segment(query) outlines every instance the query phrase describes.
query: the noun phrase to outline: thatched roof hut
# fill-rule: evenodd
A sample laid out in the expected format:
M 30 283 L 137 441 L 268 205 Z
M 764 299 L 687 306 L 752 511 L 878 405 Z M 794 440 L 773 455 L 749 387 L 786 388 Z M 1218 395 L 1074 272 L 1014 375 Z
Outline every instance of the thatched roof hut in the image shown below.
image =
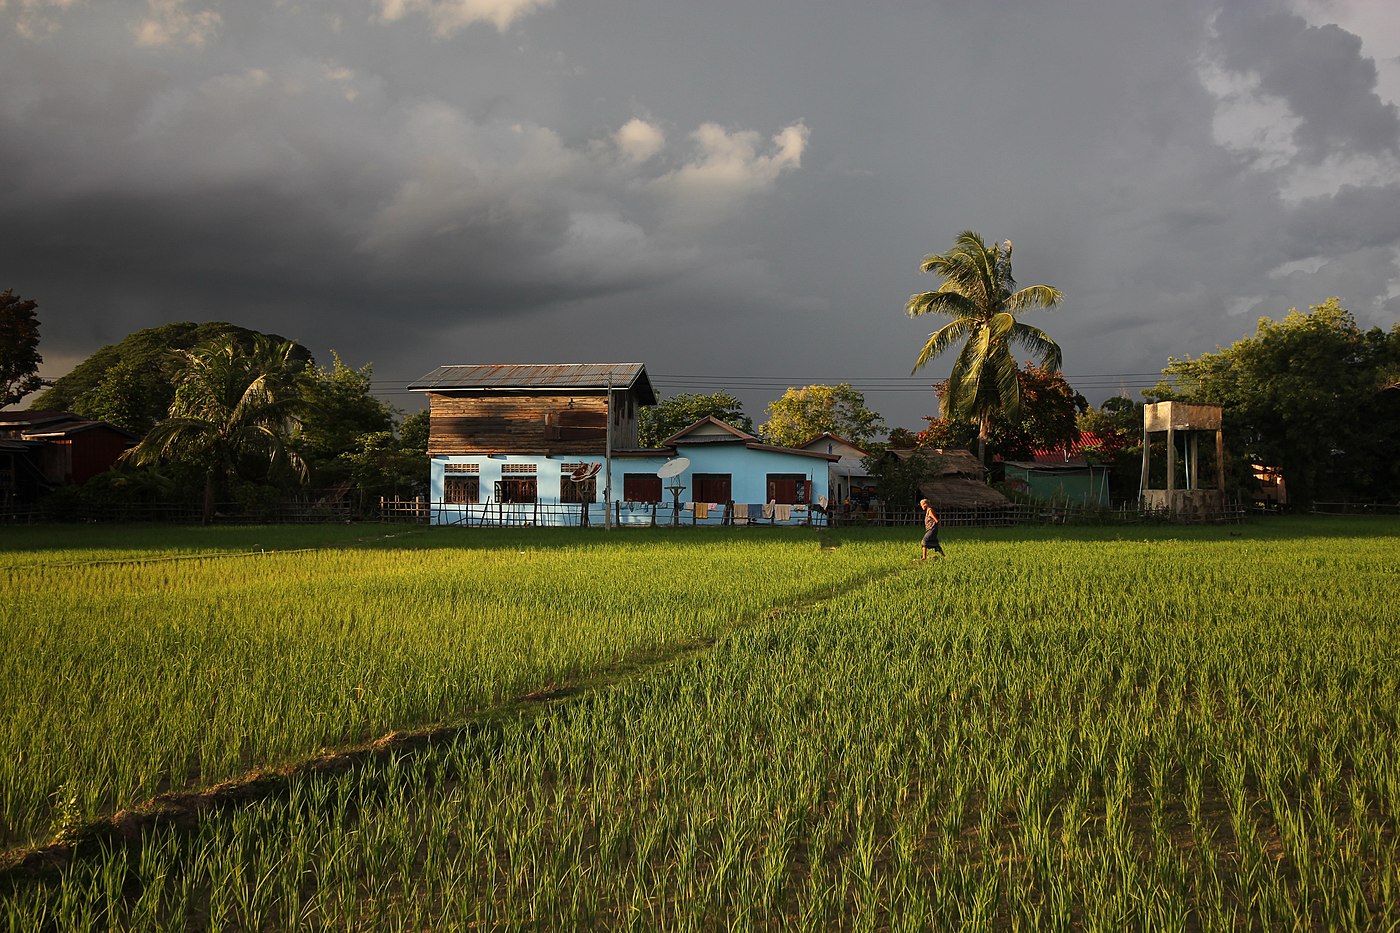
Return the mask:
M 928 462 L 927 476 L 919 483 L 920 494 L 928 500 L 935 510 L 1003 507 L 1011 504 L 1009 499 L 986 483 L 987 470 L 970 451 L 955 449 L 914 448 L 910 449 L 891 449 L 885 454 L 905 461 L 916 457 Z

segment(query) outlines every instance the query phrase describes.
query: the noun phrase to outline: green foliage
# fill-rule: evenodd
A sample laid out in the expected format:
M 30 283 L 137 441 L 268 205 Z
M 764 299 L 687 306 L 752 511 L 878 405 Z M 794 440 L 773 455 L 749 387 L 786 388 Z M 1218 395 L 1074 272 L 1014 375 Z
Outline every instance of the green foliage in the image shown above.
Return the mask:
M 8 289 L 0 293 L 0 409 L 16 403 L 46 383 L 36 374 L 43 357 L 38 352 L 39 340 L 39 325 L 36 312 L 37 302 L 31 299 L 23 299 Z
M 875 479 L 876 496 L 887 505 L 898 507 L 911 507 L 917 504 L 921 497 L 920 486 L 937 469 L 939 458 L 933 451 L 920 449 L 908 457 L 900 457 L 890 453 L 864 458 L 862 462 L 868 474 Z
M 664 440 L 690 425 L 708 416 L 729 424 L 746 432 L 753 432 L 753 421 L 743 411 L 742 403 L 729 392 L 719 391 L 708 395 L 682 393 L 640 410 L 638 426 L 639 445 L 644 448 L 660 447 Z
M 990 437 L 992 419 L 999 415 L 1010 422 L 1019 419 L 1022 398 L 1012 346 L 1019 346 L 1036 355 L 1044 368 L 1055 372 L 1060 367 L 1061 351 L 1057 344 L 1041 330 L 1017 320 L 1016 313 L 1034 307 L 1050 308 L 1060 303 L 1063 296 L 1056 288 L 1040 284 L 1018 290 L 1011 269 L 1012 242 L 988 247 L 976 232 L 964 231 L 951 252 L 925 256 L 920 271 L 934 273 L 945 279 L 937 290 L 913 295 L 905 305 L 910 317 L 933 313 L 953 319 L 930 335 L 913 368 L 914 372 L 961 341 L 961 345 L 941 400 L 940 417 L 950 420 L 970 420 L 979 423 L 979 439 L 984 448 Z
M 330 368 L 310 367 L 303 372 L 300 389 L 304 410 L 295 446 L 309 468 L 313 482 L 321 488 L 344 481 L 352 472 L 342 455 L 364 451 L 363 438 L 369 435 L 390 435 L 393 423 L 393 410 L 370 393 L 373 367 L 370 363 L 358 369 L 348 367 L 334 350 Z
M 429 467 L 426 451 L 409 446 L 388 431 L 366 433 L 356 438 L 352 446 L 338 454 L 339 463 L 345 474 L 354 484 L 357 511 L 367 515 L 380 497 L 404 498 L 421 492 L 427 481 Z
M 1254 334 L 1199 358 L 1170 359 L 1160 383 L 1144 394 L 1152 401 L 1172 400 L 1223 405 L 1226 452 L 1238 460 L 1279 467 L 1283 473 L 1291 506 L 1307 508 L 1315 499 L 1360 497 L 1393 501 L 1400 486 L 1400 391 L 1387 387 L 1400 363 L 1400 325 L 1362 331 L 1335 296 L 1304 314 L 1292 309 L 1280 322 L 1262 317 Z
M 905 427 L 897 427 L 890 430 L 885 446 L 891 449 L 905 449 L 919 446 L 919 434 Z
M 127 457 L 138 465 L 173 461 L 205 467 L 204 520 L 211 520 L 216 496 L 236 476 L 276 479 L 276 469 L 283 465 L 304 482 L 308 474 L 305 462 L 291 444 L 292 433 L 300 425 L 305 406 L 302 396 L 304 363 L 291 342 L 278 342 L 259 334 L 246 344 L 228 335 L 183 352 L 185 362 L 167 418 L 157 423 Z
M 760 428 L 761 435 L 772 444 L 797 448 L 825 431 L 834 434 L 862 447 L 884 432 L 885 424 L 881 416 L 865 406 L 864 396 L 847 383 L 835 385 L 811 385 L 800 388 L 788 388 L 782 397 L 767 406 L 768 420 Z
M 250 346 L 255 337 L 262 336 L 279 343 L 283 339 L 224 322 L 195 323 L 181 322 L 136 331 L 119 342 L 96 351 L 34 400 L 34 408 L 71 411 L 89 419 L 106 420 L 133 433 L 144 434 L 168 415 L 185 359 L 183 352 L 213 340 L 233 339 L 240 347 Z M 293 357 L 307 364 L 312 358 L 305 348 L 294 344 Z
M 1069 385 L 1060 372 L 1028 362 L 1016 374 L 1020 402 L 1014 414 L 995 412 L 981 424 L 988 453 L 1010 460 L 1028 459 L 1036 449 L 1051 449 L 1074 442 L 1079 437 L 1078 416 L 1088 409 L 1087 401 Z M 929 416 L 927 429 L 919 435 L 920 446 L 949 449 L 971 449 L 973 442 L 983 438 L 979 428 L 968 421 Z M 935 392 L 944 401 L 949 390 L 947 381 L 935 385 Z
M 1099 439 L 1097 444 L 1084 443 L 1080 450 L 1080 457 L 1088 462 L 1105 466 L 1109 469 L 1110 495 L 1114 501 L 1137 500 L 1141 477 L 1143 404 L 1124 396 L 1116 396 L 1108 399 L 1097 409 L 1090 407 L 1079 414 L 1078 421 L 1082 444 L 1084 434 L 1093 434 Z
M 426 408 L 405 417 L 398 427 L 398 433 L 400 442 L 403 449 L 419 452 L 426 456 L 429 441 L 430 423 L 430 411 Z

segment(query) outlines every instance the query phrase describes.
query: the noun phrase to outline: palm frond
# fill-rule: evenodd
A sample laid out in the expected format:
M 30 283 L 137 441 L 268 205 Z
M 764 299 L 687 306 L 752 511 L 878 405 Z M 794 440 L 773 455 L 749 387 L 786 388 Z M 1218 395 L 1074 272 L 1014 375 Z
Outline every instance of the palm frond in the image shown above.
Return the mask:
M 1019 369 L 1012 355 L 1003 345 L 1000 352 L 994 353 L 990 362 L 993 372 L 997 395 L 997 408 L 1009 419 L 1013 419 L 1020 414 L 1021 400 L 1019 381 Z
M 189 457 L 206 450 L 217 441 L 217 430 L 207 422 L 196 418 L 168 418 L 156 424 L 137 445 L 124 454 L 124 458 L 141 465 L 156 463 L 167 459 Z
M 1041 365 L 1053 372 L 1060 369 L 1062 357 L 1061 349 L 1056 342 L 1040 329 L 1022 322 L 1017 322 L 1011 334 L 1011 341 L 1038 356 Z
M 1063 301 L 1063 293 L 1057 289 L 1046 285 L 1032 285 L 1015 292 L 1008 297 L 1005 305 L 1007 310 L 1014 311 L 1024 310 L 1030 308 L 1053 308 Z
M 955 317 L 975 316 L 975 309 L 967 297 L 958 292 L 945 290 L 946 286 L 935 291 L 921 293 L 911 296 L 906 305 L 906 312 L 912 317 L 932 313 Z
M 964 317 L 948 323 L 930 335 L 912 370 L 911 375 L 923 367 L 933 358 L 942 354 L 957 341 L 967 336 L 975 324 L 972 319 Z

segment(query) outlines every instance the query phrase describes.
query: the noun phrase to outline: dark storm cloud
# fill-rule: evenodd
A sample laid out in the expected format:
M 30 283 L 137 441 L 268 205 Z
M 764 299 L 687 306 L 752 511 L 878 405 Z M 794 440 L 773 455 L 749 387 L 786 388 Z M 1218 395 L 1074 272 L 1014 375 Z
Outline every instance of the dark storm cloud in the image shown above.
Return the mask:
M 1373 61 L 1362 56 L 1362 39 L 1333 24 L 1312 26 L 1301 16 L 1280 10 L 1263 0 L 1239 0 L 1225 4 L 1217 21 L 1223 63 L 1233 71 L 1257 74 L 1261 90 L 1284 99 L 1301 122 L 1294 137 L 1309 158 L 1316 160 L 1333 151 L 1346 149 L 1367 153 L 1394 153 L 1400 145 L 1400 117 L 1394 104 L 1382 101 L 1376 92 L 1377 70 Z
M 813 9 L 797 1 L 634 4 L 620 0 L 374 0 L 365 4 L 114 0 L 100 5 L 11 0 L 0 12 L 0 285 L 40 300 L 47 360 L 72 360 L 137 328 L 175 320 L 223 319 L 284 334 L 406 382 L 442 362 L 642 359 L 653 372 L 783 382 L 745 395 L 753 415 L 790 383 L 905 376 L 932 323 L 901 313 L 909 294 L 938 284 L 916 270 L 923 254 L 948 249 L 963 228 L 1015 242 L 1018 279 L 1064 289 L 1066 306 L 1036 320 L 1061 342 L 1070 373 L 1139 372 L 1239 337 L 1253 315 L 1312 305 L 1338 290 L 1359 315 L 1381 316 L 1397 276 L 1396 112 L 1377 95 L 1375 70 L 1355 36 L 1271 4 L 1090 0 L 1078 5 L 878 3 Z M 1249 94 L 1220 90 L 1204 72 L 1212 67 L 1287 103 L 1295 124 L 1272 126 Z M 893 424 L 917 425 L 929 394 L 904 391 L 869 397 Z M 1225 107 L 1253 122 L 1234 138 L 1219 137 Z M 914 382 L 940 379 L 942 360 Z

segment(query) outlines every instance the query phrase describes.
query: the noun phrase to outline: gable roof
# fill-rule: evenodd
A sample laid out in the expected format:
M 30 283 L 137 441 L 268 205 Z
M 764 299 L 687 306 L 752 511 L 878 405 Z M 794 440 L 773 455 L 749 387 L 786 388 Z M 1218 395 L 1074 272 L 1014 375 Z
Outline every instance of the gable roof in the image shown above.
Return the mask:
M 723 421 L 712 416 L 706 416 L 662 441 L 663 446 L 671 446 L 678 440 L 695 435 L 699 436 L 691 438 L 691 442 L 697 442 L 701 438 L 713 438 L 713 442 L 756 441 L 757 437 Z M 713 432 L 699 433 L 706 427 L 722 429 L 720 434 Z
M 740 444 L 748 449 L 761 450 L 822 459 L 831 462 L 839 461 L 841 455 L 768 444 L 756 437 L 712 416 L 706 416 L 683 429 L 662 442 L 664 446 L 673 448 L 709 444 Z M 702 428 L 721 428 L 720 432 L 702 433 Z
M 656 395 L 642 363 L 569 363 L 565 364 L 457 364 L 440 366 L 407 386 L 410 391 L 438 392 L 449 391 L 489 391 L 493 392 L 558 390 L 570 392 L 606 391 L 609 385 L 614 389 L 625 389 L 638 393 L 640 405 L 656 404 Z
M 870 456 L 870 452 L 858 444 L 845 438 L 830 432 L 822 432 L 801 445 L 801 449 L 811 449 L 813 445 L 825 441 L 834 441 L 845 445 L 865 456 Z
M 10 411 L 0 412 L 0 432 L 24 439 L 44 439 L 67 438 L 80 433 L 96 429 L 106 429 L 134 442 L 140 436 L 106 421 L 85 419 L 71 412 L 42 410 L 26 411 Z

